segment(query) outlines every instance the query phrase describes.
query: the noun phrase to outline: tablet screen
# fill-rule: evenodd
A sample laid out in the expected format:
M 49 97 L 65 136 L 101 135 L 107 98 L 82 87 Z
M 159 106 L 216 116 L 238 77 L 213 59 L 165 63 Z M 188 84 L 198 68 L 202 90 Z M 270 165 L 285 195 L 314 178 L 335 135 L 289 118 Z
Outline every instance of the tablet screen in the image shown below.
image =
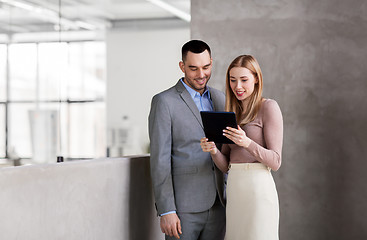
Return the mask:
M 205 136 L 210 140 L 208 141 L 213 141 L 216 143 L 226 143 L 233 144 L 233 142 L 223 135 L 223 131 L 226 127 L 230 127 L 237 128 L 236 117 L 234 112 L 222 112 L 206 111 L 202 111 L 200 112 L 204 128 Z

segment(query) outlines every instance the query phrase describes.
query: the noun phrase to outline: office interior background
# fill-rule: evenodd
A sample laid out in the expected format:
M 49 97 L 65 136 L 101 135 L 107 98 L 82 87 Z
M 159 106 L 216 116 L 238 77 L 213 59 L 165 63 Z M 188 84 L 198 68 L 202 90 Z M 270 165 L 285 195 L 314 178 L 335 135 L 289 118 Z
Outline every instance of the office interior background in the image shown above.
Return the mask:
M 7 189 L 18 181 L 6 182 L 9 176 L 21 174 L 22 166 L 10 174 L 9 166 L 19 159 L 21 164 L 32 164 L 33 169 L 41 165 L 44 172 L 60 156 L 70 163 L 76 160 L 148 154 L 149 140 L 147 130 L 147 120 L 152 96 L 176 83 L 182 75 L 178 67 L 181 45 L 190 39 L 203 39 L 211 46 L 214 63 L 210 85 L 223 90 L 226 69 L 231 60 L 241 54 L 253 54 L 258 60 L 264 73 L 264 96 L 275 99 L 282 109 L 284 124 L 283 164 L 278 172 L 273 173 L 277 185 L 280 202 L 280 239 L 291 240 L 316 239 L 365 239 L 367 235 L 365 216 L 367 212 L 366 164 L 367 148 L 366 106 L 367 74 L 367 2 L 362 0 L 345 1 L 339 0 L 306 1 L 230 0 L 164 0 L 118 0 L 103 1 L 49 0 L 0 0 L 0 154 L 2 167 L 0 175 L 2 189 Z M 102 169 L 77 172 L 81 176 L 94 173 L 100 176 L 106 172 Z M 107 221 L 116 228 L 121 224 L 137 222 L 118 219 Z M 120 232 L 109 235 L 102 230 L 93 236 L 121 236 Z M 91 223 L 78 226 L 84 230 L 85 237 L 90 229 Z M 92 182 L 108 192 L 102 182 Z M 139 239 L 138 235 L 130 234 L 128 239 Z M 52 175 L 44 176 L 39 178 L 48 181 Z M 96 211 L 102 219 L 108 219 L 105 215 Z M 0 198 L 7 198 L 3 192 Z M 148 212 L 155 219 L 154 212 Z M 44 226 L 46 221 L 39 220 Z

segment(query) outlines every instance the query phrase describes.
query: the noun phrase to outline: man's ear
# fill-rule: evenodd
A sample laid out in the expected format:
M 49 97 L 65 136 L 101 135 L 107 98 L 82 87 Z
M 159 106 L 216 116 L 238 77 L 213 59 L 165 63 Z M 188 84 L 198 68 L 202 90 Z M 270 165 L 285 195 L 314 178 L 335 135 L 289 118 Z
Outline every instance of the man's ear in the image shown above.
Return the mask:
M 182 62 L 181 60 L 179 63 L 179 66 L 182 72 L 185 73 L 184 64 L 183 60 Z

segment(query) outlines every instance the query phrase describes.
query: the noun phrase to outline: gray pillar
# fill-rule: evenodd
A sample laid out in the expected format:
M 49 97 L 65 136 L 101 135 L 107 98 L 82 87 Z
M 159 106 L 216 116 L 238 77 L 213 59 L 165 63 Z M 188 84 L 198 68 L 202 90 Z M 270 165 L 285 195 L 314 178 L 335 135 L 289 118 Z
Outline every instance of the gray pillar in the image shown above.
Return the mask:
M 252 54 L 258 59 L 264 74 L 264 96 L 278 101 L 282 110 L 284 119 L 284 134 L 283 164 L 279 171 L 274 174 L 280 198 L 280 237 L 284 240 L 367 239 L 366 217 L 367 213 L 367 175 L 365 171 L 367 164 L 367 101 L 366 97 L 367 83 L 367 3 L 363 0 L 345 1 L 339 0 L 307 1 L 295 0 L 274 1 L 262 0 L 247 1 L 229 0 L 193 0 L 191 4 L 192 18 L 191 37 L 206 40 L 212 47 L 214 62 L 211 84 L 224 90 L 225 73 L 230 61 L 240 54 Z

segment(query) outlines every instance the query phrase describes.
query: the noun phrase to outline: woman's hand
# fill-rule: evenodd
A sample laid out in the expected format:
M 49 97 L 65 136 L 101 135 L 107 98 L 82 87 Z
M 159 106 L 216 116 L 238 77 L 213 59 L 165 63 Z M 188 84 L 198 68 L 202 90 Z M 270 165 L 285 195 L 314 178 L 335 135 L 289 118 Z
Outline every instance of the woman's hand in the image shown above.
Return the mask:
M 237 130 L 236 128 L 227 127 L 227 128 L 223 130 L 223 135 L 234 142 L 236 145 L 241 146 L 246 148 L 250 145 L 251 141 L 251 139 L 247 137 L 246 132 L 241 129 L 239 125 L 238 126 Z
M 208 139 L 206 138 L 201 138 L 200 143 L 201 147 L 204 152 L 210 152 L 212 154 L 216 154 L 218 149 L 217 148 L 214 142 L 208 142 Z

